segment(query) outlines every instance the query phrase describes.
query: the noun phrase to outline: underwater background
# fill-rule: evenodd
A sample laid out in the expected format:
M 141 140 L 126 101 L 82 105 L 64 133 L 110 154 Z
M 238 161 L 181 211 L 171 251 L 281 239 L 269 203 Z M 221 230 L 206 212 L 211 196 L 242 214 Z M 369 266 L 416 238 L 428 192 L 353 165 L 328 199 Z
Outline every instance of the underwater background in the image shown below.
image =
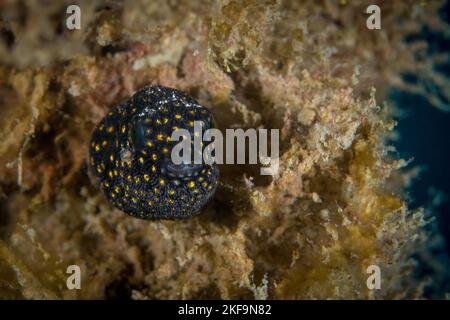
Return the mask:
M 396 129 L 398 136 L 394 144 L 399 156 L 405 159 L 411 159 L 410 167 L 418 168 L 417 175 L 406 190 L 406 195 L 411 208 L 427 208 L 430 212 L 430 217 L 437 220 L 429 226 L 431 233 L 440 233 L 442 237 L 437 244 L 430 244 L 435 254 L 445 265 L 449 266 L 450 246 L 450 115 L 449 87 L 437 89 L 434 84 L 418 76 L 405 74 L 404 76 L 407 81 L 427 87 L 428 92 L 439 98 L 441 108 L 436 108 L 425 96 L 392 88 L 389 93 L 389 99 L 398 109 L 396 118 L 398 122 Z M 424 40 L 428 43 L 427 54 L 431 55 L 441 53 L 448 54 L 450 50 L 450 36 L 444 33 L 434 32 L 424 27 L 421 33 L 408 37 L 404 40 L 409 43 L 420 40 Z M 450 60 L 435 65 L 435 70 L 450 80 Z M 439 11 L 439 16 L 449 24 L 450 3 L 448 0 Z M 445 281 L 439 284 L 448 291 L 450 284 L 450 270 L 446 268 L 443 272 L 444 278 L 439 277 L 436 281 Z M 440 90 L 445 90 L 447 94 L 443 94 Z
M 366 8 L 375 1 L 212 0 L 208 1 L 178 0 L 100 1 L 78 0 L 82 15 L 80 31 L 65 28 L 66 8 L 73 1 L 0 1 L 0 299 L 441 299 L 449 296 L 449 102 L 449 25 L 445 1 L 376 1 L 381 9 L 381 30 L 368 30 Z M 221 166 L 219 184 L 215 195 L 196 217 L 179 221 L 146 221 L 130 217 L 109 204 L 89 172 L 89 145 L 93 130 L 105 115 L 141 88 L 154 83 L 186 92 L 213 113 L 218 128 L 280 128 L 280 169 L 277 175 L 261 178 L 258 166 Z M 82 272 L 81 290 L 67 290 L 67 266 L 78 265 Z M 382 273 L 381 289 L 373 290 L 367 286 L 368 267 L 378 265 Z

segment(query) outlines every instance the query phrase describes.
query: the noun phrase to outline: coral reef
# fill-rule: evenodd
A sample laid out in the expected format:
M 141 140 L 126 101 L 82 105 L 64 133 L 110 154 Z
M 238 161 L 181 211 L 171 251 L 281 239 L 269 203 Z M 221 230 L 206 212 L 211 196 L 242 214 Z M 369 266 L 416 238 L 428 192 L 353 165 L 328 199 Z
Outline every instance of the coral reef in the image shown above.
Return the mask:
M 395 126 L 388 107 L 380 105 L 388 85 L 402 85 L 401 72 L 423 72 L 430 65 L 417 66 L 414 48 L 401 40 L 425 26 L 446 30 L 435 17 L 441 3 L 384 2 L 382 6 L 382 30 L 367 30 L 365 9 L 371 1 L 171 1 L 76 1 L 82 9 L 82 29 L 70 31 L 65 28 L 67 2 L 1 2 L 0 12 L 0 298 L 55 299 L 128 298 L 140 299 L 209 298 L 304 299 L 308 298 L 353 299 L 412 298 L 423 297 L 428 281 L 414 277 L 415 260 L 410 257 L 425 249 L 424 213 L 409 211 L 401 193 L 407 179 L 399 170 L 406 162 L 391 155 L 389 141 Z M 111 206 L 90 180 L 87 173 L 89 141 L 95 126 L 114 106 L 128 99 L 135 91 L 148 84 L 159 84 L 188 92 L 213 113 L 219 128 L 280 128 L 280 171 L 275 177 L 262 177 L 256 165 L 221 165 L 221 181 L 214 198 L 200 215 L 185 221 L 144 221 L 127 216 Z M 82 269 L 82 290 L 66 289 L 66 268 L 75 263 Z M 366 267 L 376 264 L 382 269 L 382 290 L 368 290 Z

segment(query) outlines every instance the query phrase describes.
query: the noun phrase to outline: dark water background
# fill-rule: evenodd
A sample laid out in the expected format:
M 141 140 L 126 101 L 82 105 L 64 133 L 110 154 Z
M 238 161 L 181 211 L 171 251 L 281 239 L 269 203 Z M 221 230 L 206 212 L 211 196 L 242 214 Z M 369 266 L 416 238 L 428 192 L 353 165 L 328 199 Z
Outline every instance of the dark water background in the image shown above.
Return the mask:
M 431 249 L 434 258 L 440 260 L 444 266 L 439 275 L 425 266 L 422 273 L 432 276 L 435 280 L 435 290 L 442 291 L 441 293 L 449 292 L 450 284 L 450 265 L 449 261 L 450 249 L 450 112 L 442 111 L 430 105 L 429 101 L 425 97 L 400 91 L 394 88 L 390 92 L 389 97 L 391 101 L 399 110 L 401 114 L 397 117 L 398 123 L 396 130 L 400 137 L 395 143 L 399 156 L 405 159 L 414 158 L 409 167 L 418 166 L 422 169 L 419 175 L 408 189 L 407 194 L 409 203 L 412 208 L 424 207 L 427 213 L 436 218 L 436 222 L 429 227 L 434 234 L 440 232 L 442 236 L 442 241 Z M 406 39 L 407 43 L 426 39 L 429 45 L 427 55 L 445 52 L 450 54 L 450 38 L 438 33 L 434 33 L 424 27 L 421 34 L 411 36 Z M 431 90 L 435 89 L 432 83 L 424 82 L 419 75 L 403 75 L 406 80 L 413 82 L 419 81 L 424 84 Z M 435 69 L 450 78 L 450 60 L 444 64 L 435 66 Z M 449 24 L 450 0 L 440 11 L 440 16 Z M 444 101 L 450 110 L 450 103 L 441 95 L 442 101 Z M 444 88 L 448 92 L 449 88 Z M 431 292 L 430 296 L 434 296 Z

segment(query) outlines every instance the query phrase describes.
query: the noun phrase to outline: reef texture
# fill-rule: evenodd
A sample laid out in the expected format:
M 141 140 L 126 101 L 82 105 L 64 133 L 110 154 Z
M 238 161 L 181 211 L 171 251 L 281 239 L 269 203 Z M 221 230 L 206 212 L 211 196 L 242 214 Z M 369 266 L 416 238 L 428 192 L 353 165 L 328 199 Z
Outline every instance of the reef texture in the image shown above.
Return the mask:
M 214 298 L 299 299 L 316 298 L 347 299 L 422 298 L 431 281 L 414 275 L 414 269 L 429 237 L 423 230 L 425 212 L 410 212 L 401 192 L 410 177 L 398 170 L 406 163 L 390 152 L 389 140 L 395 126 L 388 108 L 380 105 L 388 85 L 402 85 L 402 71 L 432 75 L 430 64 L 417 64 L 417 52 L 425 46 L 402 41 L 407 35 L 417 33 L 424 25 L 439 31 L 447 30 L 436 15 L 440 2 L 382 1 L 382 30 L 367 30 L 365 8 L 374 1 L 161 1 L 147 0 L 127 2 L 80 0 L 82 29 L 72 31 L 65 29 L 66 7 L 70 2 L 10 1 L 0 3 L 0 298 L 63 298 L 117 298 L 152 299 L 183 298 Z M 222 165 L 220 182 L 215 195 L 201 213 L 190 220 L 153 222 L 132 218 L 113 208 L 88 177 L 89 139 L 97 123 L 115 106 L 127 100 L 137 90 L 152 83 L 185 91 L 211 110 L 219 128 L 280 128 L 280 171 L 273 177 L 259 176 L 259 166 Z M 81 291 L 66 289 L 66 267 L 72 264 L 82 267 Z M 381 290 L 367 290 L 367 266 L 377 264 L 382 270 Z

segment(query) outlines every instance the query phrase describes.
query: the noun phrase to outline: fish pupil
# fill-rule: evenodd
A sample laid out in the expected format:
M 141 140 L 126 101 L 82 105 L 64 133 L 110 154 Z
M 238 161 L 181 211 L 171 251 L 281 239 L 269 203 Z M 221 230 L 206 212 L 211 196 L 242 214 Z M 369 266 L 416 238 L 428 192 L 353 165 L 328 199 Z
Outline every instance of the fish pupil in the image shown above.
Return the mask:
M 144 148 L 147 141 L 145 134 L 146 127 L 145 122 L 141 119 L 136 120 L 138 121 L 133 121 L 130 132 L 130 139 L 132 144 L 136 150 L 140 150 Z

